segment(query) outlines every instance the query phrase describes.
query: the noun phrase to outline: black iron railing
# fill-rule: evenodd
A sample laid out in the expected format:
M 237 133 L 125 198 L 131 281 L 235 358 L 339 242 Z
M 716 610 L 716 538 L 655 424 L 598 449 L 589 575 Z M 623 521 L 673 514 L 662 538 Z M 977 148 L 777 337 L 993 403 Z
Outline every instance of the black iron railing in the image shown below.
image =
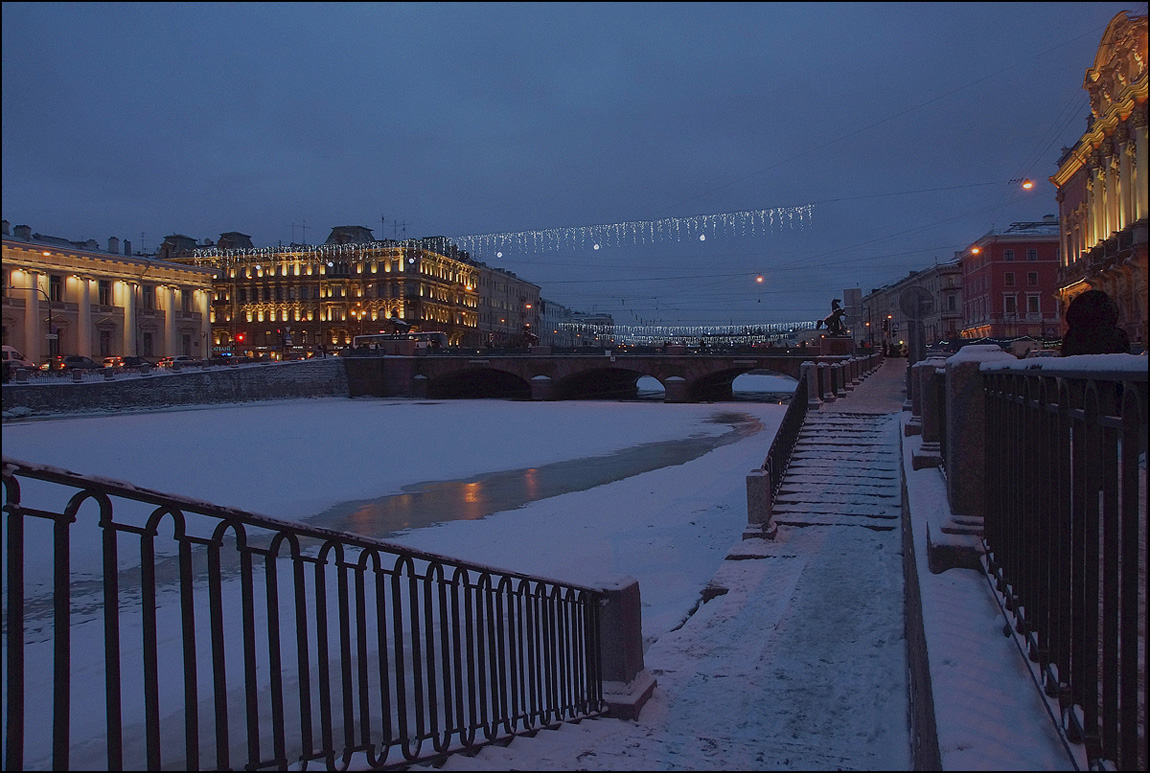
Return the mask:
M 283 521 L 3 457 L 4 757 L 6 770 L 106 767 L 110 769 L 207 768 L 384 767 L 431 759 L 570 719 L 604 713 L 600 616 L 603 591 L 461 562 L 363 537 Z
M 987 413 L 985 542 L 989 572 L 1033 661 L 1039 665 L 1047 695 L 1058 698 L 1068 739 L 1083 743 L 1092 769 L 1142 770 L 1146 767 L 1145 715 L 1147 692 L 1145 673 L 1146 593 L 1146 507 L 1147 374 L 1144 363 L 1138 371 L 993 370 L 984 372 Z
M 803 372 L 798 381 L 794 393 L 769 449 L 763 467 L 769 476 L 771 499 L 773 502 L 778 494 L 809 408 L 808 391 L 811 387 L 808 381 L 807 374 Z

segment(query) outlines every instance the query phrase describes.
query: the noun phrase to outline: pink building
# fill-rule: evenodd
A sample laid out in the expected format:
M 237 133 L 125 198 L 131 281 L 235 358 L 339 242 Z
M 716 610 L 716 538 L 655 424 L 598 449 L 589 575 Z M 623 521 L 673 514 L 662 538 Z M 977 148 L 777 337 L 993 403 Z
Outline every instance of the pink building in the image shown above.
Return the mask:
M 1014 223 L 1006 230 L 989 232 L 958 254 L 962 267 L 963 326 L 961 334 L 964 338 L 989 338 L 1009 339 L 1027 336 L 1035 338 L 1057 338 L 1060 334 L 1060 321 L 1057 297 L 1059 260 L 1059 222 L 1057 217 L 1049 214 L 1043 221 Z

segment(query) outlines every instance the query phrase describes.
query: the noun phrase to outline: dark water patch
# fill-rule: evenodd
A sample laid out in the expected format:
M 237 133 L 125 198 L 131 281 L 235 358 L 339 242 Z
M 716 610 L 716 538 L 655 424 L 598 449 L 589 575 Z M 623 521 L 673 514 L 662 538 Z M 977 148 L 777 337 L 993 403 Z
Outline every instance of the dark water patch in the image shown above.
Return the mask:
M 495 513 L 519 508 L 534 501 L 592 488 L 665 467 L 685 464 L 719 447 L 750 437 L 764 428 L 758 419 L 743 413 L 729 411 L 713 415 L 708 422 L 727 425 L 732 428 L 723 434 L 641 444 L 606 455 L 569 460 L 529 468 L 488 473 L 463 480 L 424 482 L 405 486 L 402 493 L 371 500 L 354 501 L 335 506 L 309 520 L 309 524 L 379 538 L 383 538 L 408 530 L 454 520 L 477 520 Z

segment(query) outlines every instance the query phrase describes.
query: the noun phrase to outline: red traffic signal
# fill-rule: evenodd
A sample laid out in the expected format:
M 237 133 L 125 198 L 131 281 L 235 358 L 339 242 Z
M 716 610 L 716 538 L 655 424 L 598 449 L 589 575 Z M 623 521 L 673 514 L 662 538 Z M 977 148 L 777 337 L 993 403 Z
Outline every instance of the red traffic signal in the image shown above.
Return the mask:
M 237 342 L 242 342 L 246 339 L 244 338 L 246 337 L 244 333 L 237 333 L 236 338 Z

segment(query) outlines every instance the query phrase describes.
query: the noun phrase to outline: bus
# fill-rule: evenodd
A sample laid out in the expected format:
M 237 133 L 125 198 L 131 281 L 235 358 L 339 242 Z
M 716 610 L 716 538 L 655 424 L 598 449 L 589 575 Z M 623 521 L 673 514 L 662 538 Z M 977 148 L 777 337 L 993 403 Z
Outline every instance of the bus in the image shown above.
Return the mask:
M 388 334 L 368 334 L 354 336 L 352 342 L 352 354 L 386 354 L 409 355 L 445 349 L 448 345 L 448 338 L 446 332 L 436 331 Z

